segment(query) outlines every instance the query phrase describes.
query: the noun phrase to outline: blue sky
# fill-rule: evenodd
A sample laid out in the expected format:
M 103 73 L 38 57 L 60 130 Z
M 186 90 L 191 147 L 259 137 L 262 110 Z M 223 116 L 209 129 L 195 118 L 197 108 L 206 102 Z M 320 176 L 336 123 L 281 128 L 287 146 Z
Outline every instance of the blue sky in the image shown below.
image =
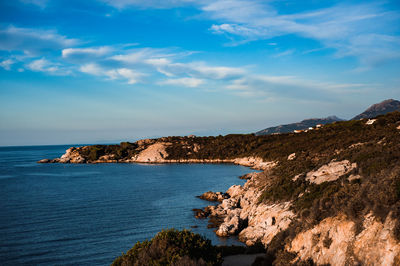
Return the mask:
M 400 3 L 396 1 L 328 1 L 188 0 L 83 0 L 17 0 L 0 2 L 0 145 L 24 145 L 116 142 L 147 137 L 194 134 L 211 135 L 252 132 L 274 125 L 293 122 L 307 118 L 334 115 L 348 119 L 361 112 L 370 105 L 388 98 L 400 99 Z

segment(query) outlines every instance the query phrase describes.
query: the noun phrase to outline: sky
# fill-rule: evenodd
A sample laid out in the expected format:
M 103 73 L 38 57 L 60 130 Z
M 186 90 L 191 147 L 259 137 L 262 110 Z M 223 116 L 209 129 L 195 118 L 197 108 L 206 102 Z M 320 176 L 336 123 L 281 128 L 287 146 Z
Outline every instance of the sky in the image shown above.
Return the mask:
M 13 1 L 0 1 L 0 146 L 96 143 L 113 143 L 143 138 L 176 135 L 223 135 L 233 133 L 251 133 L 267 127 L 306 119 L 334 115 L 344 119 L 349 119 L 362 112 L 370 105 L 389 98 L 400 99 L 400 1 L 395 1 L 235 0 L 17 0 Z

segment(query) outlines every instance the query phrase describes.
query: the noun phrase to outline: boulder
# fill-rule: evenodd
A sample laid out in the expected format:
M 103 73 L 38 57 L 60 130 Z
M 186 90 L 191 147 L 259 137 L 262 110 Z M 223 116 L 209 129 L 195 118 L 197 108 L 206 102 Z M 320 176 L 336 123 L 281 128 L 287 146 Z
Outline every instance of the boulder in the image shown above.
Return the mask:
M 349 172 L 358 166 L 357 165 L 356 163 L 351 163 L 347 160 L 340 161 L 336 161 L 332 160 L 330 163 L 321 167 L 317 170 L 308 172 L 305 179 L 311 183 L 320 184 L 324 182 L 329 182 L 337 180 L 341 176 Z
M 215 202 L 216 201 L 221 202 L 225 199 L 229 198 L 229 195 L 227 193 L 217 192 L 208 191 L 199 196 L 198 197 L 204 200 Z

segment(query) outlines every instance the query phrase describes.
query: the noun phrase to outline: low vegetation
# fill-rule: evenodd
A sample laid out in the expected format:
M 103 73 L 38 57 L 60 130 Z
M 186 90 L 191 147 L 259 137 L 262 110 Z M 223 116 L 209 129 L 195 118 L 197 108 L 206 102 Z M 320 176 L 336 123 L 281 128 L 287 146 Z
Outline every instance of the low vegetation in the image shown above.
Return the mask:
M 266 176 L 268 181 L 258 202 L 291 201 L 293 210 L 299 219 L 292 223 L 287 230 L 278 234 L 268 248 L 268 261 L 275 263 L 289 261 L 294 257 L 283 250 L 283 246 L 299 232 L 308 229 L 328 217 L 343 213 L 355 222 L 359 230 L 362 231 L 362 220 L 365 215 L 371 213 L 383 222 L 389 214 L 396 220 L 395 237 L 400 240 L 400 112 L 395 112 L 378 117 L 374 124 L 366 125 L 367 119 L 338 122 L 327 125 L 319 129 L 297 134 L 293 133 L 263 136 L 230 134 L 226 136 L 206 137 L 166 137 L 149 141 L 150 143 L 161 142 L 172 143 L 167 147 L 168 159 L 231 159 L 250 156 L 259 157 L 266 161 L 276 161 L 280 163 Z M 312 184 L 305 178 L 307 173 L 329 163 L 334 160 L 339 161 L 346 160 L 357 164 L 356 168 L 345 174 L 335 181 Z M 121 145 L 98 146 L 90 146 L 84 154 L 89 161 L 97 159 L 103 155 L 112 155 L 117 159 L 129 158 L 147 147 L 134 143 L 121 143 Z M 168 243 L 156 236 L 155 240 L 138 244 L 125 255 L 116 260 L 117 265 L 134 258 L 141 261 L 143 252 L 151 255 L 143 256 L 155 261 L 159 260 L 157 247 Z M 192 260 L 198 264 L 201 258 L 196 256 L 197 252 L 191 251 L 187 253 L 178 253 L 176 264 L 180 260 Z M 207 263 L 218 263 L 218 255 L 211 258 L 200 257 Z M 288 155 L 296 153 L 294 160 L 288 160 Z M 327 238 L 323 244 L 330 245 L 331 240 Z M 172 262 L 172 255 L 165 262 Z M 181 244 L 173 243 L 176 248 Z M 216 254 L 214 250 L 207 254 Z
M 137 243 L 125 254 L 119 257 L 113 262 L 113 266 L 133 265 L 137 266 L 148 265 L 174 265 L 178 266 L 203 265 L 221 265 L 222 261 L 221 253 L 217 249 L 215 246 L 211 245 L 211 241 L 206 239 L 200 235 L 187 230 L 180 231 L 173 229 L 160 231 L 152 240 Z

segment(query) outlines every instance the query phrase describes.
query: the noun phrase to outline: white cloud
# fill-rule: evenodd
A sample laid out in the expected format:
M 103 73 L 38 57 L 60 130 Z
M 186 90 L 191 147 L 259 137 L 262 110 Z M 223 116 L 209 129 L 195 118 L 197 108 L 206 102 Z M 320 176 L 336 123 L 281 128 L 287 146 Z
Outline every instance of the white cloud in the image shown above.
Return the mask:
M 264 99 L 273 98 L 311 99 L 319 99 L 324 100 L 335 99 L 338 95 L 342 95 L 344 93 L 358 93 L 372 89 L 374 89 L 374 86 L 369 84 L 351 83 L 340 83 L 324 82 L 313 80 L 309 80 L 293 76 L 281 76 L 259 75 L 247 75 L 240 78 L 233 80 L 225 86 L 225 89 L 236 95 L 249 97 L 264 98 Z
M 275 54 L 273 57 L 277 58 L 291 55 L 296 51 L 293 49 L 289 49 L 291 50 L 288 50 Z
M 263 34 L 261 30 L 260 29 L 252 28 L 244 26 L 234 24 L 230 24 L 224 23 L 225 24 L 216 25 L 212 25 L 210 29 L 215 33 L 219 34 L 223 34 L 227 33 L 231 34 L 240 35 L 250 39 L 255 39 L 262 35 Z
M 165 8 L 169 8 L 183 6 L 189 4 L 196 3 L 196 1 L 196 0 L 100 0 L 103 2 L 112 6 L 116 8 L 121 9 L 129 7 L 153 8 L 161 9 Z M 201 1 L 202 0 L 198 0 L 197 1 Z
M 279 36 L 293 34 L 306 38 L 317 40 L 325 47 L 334 48 L 337 52 L 337 57 L 352 56 L 357 57 L 363 65 L 373 66 L 386 61 L 399 57 L 400 51 L 398 29 L 400 14 L 395 11 L 385 10 L 382 5 L 378 3 L 356 4 L 342 4 L 327 8 L 289 15 L 280 15 L 277 9 L 273 8 L 273 2 L 263 2 L 255 0 L 244 1 L 238 0 L 217 0 L 202 7 L 206 15 L 224 23 L 211 25 L 210 30 L 217 34 L 227 34 L 232 37 L 236 36 L 248 41 L 259 39 L 268 39 Z
M 204 83 L 204 80 L 195 78 L 185 77 L 183 78 L 173 79 L 169 79 L 160 83 L 160 84 L 171 85 L 175 85 L 179 86 L 190 87 L 192 88 L 197 87 Z
M 49 51 L 56 51 L 60 49 L 77 45 L 79 42 L 75 39 L 71 39 L 64 36 L 58 34 L 54 31 L 28 28 L 20 28 L 12 26 L 8 27 L 0 30 L 0 39 L 2 40 L 0 43 L 0 50 L 6 51 L 13 52 L 17 51 L 26 53 L 24 55 L 34 56 L 41 55 Z
M 198 75 L 201 76 L 213 79 L 223 79 L 237 77 L 242 75 L 245 74 L 245 70 L 244 70 L 240 68 L 231 67 L 219 66 L 210 66 L 202 62 L 198 63 L 194 63 L 188 64 L 189 68 L 196 74 L 200 74 Z
M 119 9 L 130 8 L 169 8 L 190 5 L 202 11 L 202 14 L 197 18 L 207 18 L 215 22 L 209 27 L 211 31 L 217 34 L 225 34 L 231 41 L 230 45 L 237 45 L 256 40 L 270 39 L 275 37 L 292 34 L 317 41 L 325 48 L 332 48 L 337 51 L 336 57 L 350 56 L 358 58 L 361 64 L 368 67 L 373 67 L 389 60 L 398 59 L 400 53 L 398 28 L 400 15 L 398 11 L 389 10 L 385 7 L 384 2 L 379 1 L 366 3 L 352 4 L 347 2 L 316 10 L 310 10 L 298 13 L 283 14 L 276 1 L 248 0 L 154 0 L 100 0 Z M 371 36 L 376 36 L 375 43 L 370 45 L 367 40 Z M 389 40 L 395 37 L 395 41 Z
M 218 66 L 211 66 L 203 62 L 176 63 L 172 62 L 169 60 L 161 60 L 163 59 L 154 61 L 152 60 L 147 60 L 146 63 L 150 64 L 156 67 L 157 71 L 169 77 L 183 75 L 189 75 L 193 77 L 204 79 L 219 80 L 226 79 L 230 79 L 241 76 L 247 72 L 243 69 L 234 67 Z
M 1 62 L 0 63 L 0 67 L 4 68 L 6 70 L 11 70 L 11 65 L 12 65 L 17 62 L 13 61 L 15 60 L 9 59 L 7 59 Z
M 125 68 L 107 69 L 94 63 L 89 63 L 91 64 L 86 64 L 80 67 L 81 72 L 97 76 L 104 76 L 111 80 L 124 80 L 129 84 L 133 84 L 137 83 L 144 74 Z
M 103 56 L 111 52 L 113 48 L 106 46 L 102 46 L 104 47 L 100 47 L 80 48 L 67 48 L 62 50 L 62 57 L 65 58 L 82 58 L 86 59 L 89 57 L 98 57 Z
M 116 70 L 118 75 L 119 75 L 124 78 L 127 79 L 129 85 L 130 84 L 134 84 L 138 82 L 138 79 L 144 74 L 137 73 L 130 69 L 125 68 L 121 68 Z
M 103 75 L 104 71 L 101 67 L 96 64 L 92 63 L 88 63 L 90 64 L 86 64 L 80 67 L 80 71 L 84 73 L 85 73 L 97 76 Z
M 32 71 L 39 72 L 46 72 L 53 75 L 67 75 L 71 73 L 70 71 L 61 67 L 60 64 L 56 64 L 45 59 L 46 58 L 42 58 L 40 59 L 34 60 L 26 65 L 27 68 Z

